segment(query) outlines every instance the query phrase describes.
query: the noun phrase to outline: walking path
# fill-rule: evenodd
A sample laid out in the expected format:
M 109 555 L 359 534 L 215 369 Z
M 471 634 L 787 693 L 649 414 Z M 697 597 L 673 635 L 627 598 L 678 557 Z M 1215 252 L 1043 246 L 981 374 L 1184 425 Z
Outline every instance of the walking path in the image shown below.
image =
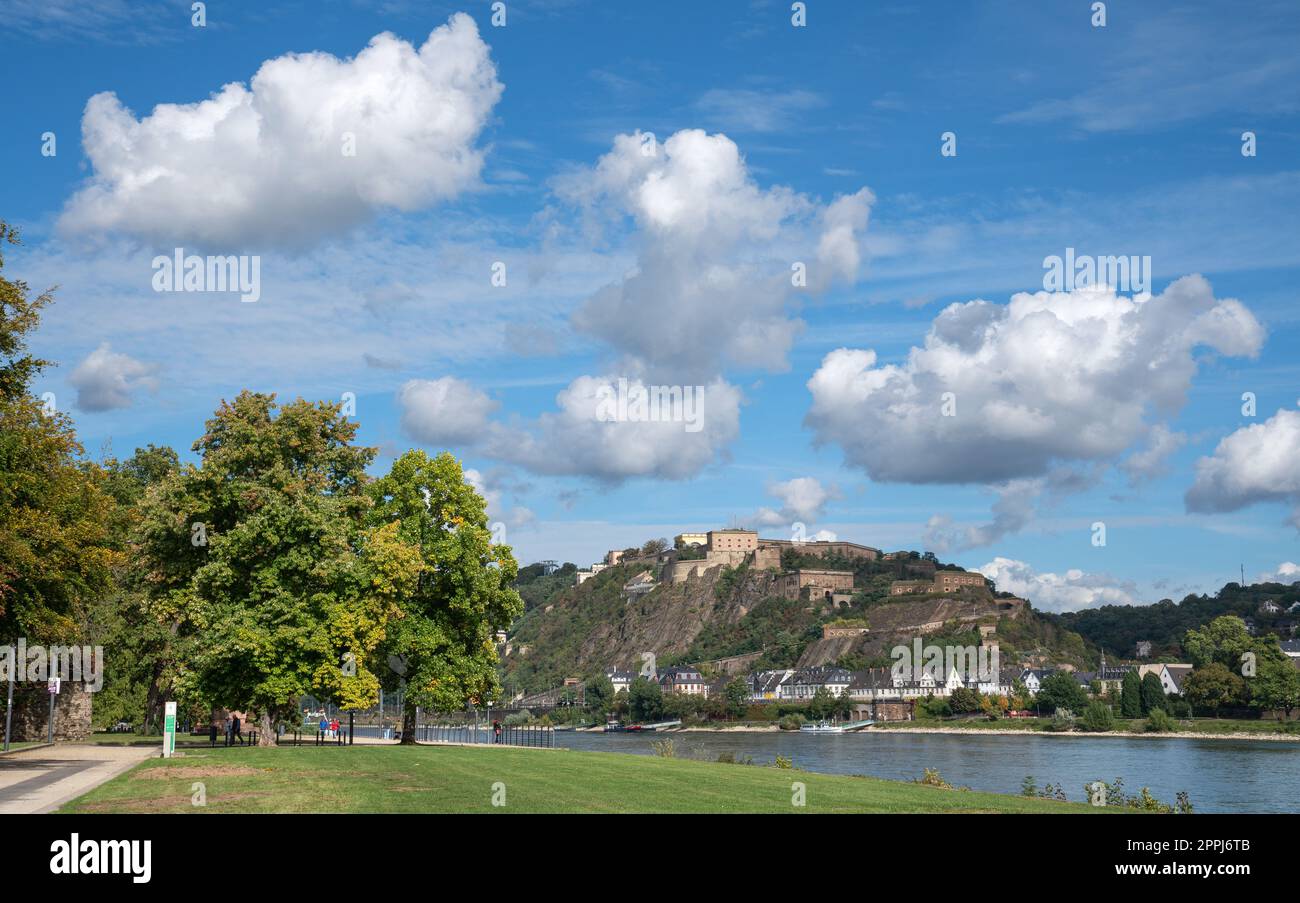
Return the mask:
M 90 790 L 143 760 L 159 754 L 159 747 L 102 746 L 71 744 L 57 744 L 27 751 L 17 751 L 0 758 L 0 814 L 19 814 L 52 812 L 66 802 Z

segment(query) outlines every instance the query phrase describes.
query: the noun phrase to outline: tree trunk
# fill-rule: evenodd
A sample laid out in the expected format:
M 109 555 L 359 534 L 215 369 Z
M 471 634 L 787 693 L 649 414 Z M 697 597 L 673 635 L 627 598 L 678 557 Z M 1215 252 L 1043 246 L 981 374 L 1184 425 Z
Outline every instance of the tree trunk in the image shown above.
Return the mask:
M 266 711 L 260 713 L 258 722 L 259 728 L 258 746 L 261 747 L 275 746 L 275 729 L 270 713 Z
M 402 732 L 401 745 L 414 745 L 416 742 L 416 706 L 408 699 L 404 705 L 402 727 Z

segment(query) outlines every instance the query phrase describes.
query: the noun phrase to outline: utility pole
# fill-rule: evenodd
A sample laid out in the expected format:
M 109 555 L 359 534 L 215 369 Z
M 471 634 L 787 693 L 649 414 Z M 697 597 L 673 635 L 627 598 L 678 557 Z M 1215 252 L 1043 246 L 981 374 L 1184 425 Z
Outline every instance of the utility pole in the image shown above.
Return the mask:
M 7 753 L 10 748 L 10 742 L 15 674 L 17 663 L 15 657 L 9 656 L 7 701 L 5 719 L 5 729 L 3 749 Z

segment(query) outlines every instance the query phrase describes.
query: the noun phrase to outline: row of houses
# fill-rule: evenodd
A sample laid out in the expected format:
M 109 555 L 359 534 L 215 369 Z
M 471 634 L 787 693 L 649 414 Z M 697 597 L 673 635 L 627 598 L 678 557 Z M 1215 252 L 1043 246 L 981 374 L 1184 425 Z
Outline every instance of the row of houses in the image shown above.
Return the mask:
M 750 702 L 807 702 L 823 689 L 836 698 L 846 695 L 855 701 L 913 700 L 928 697 L 946 698 L 958 689 L 965 688 L 990 696 L 1011 696 L 1018 682 L 1035 695 L 1056 669 L 1002 669 L 996 674 L 963 674 L 960 669 L 915 669 L 873 668 L 854 672 L 834 665 L 809 668 L 762 670 L 744 676 Z M 1132 666 L 1106 666 L 1104 660 L 1099 671 L 1066 670 L 1085 690 L 1099 682 L 1105 691 L 1118 691 L 1126 674 L 1135 669 L 1140 677 L 1152 672 L 1160 679 L 1165 695 L 1181 695 L 1186 677 L 1192 672 L 1191 664 L 1167 663 Z M 734 678 L 725 676 L 710 682 L 696 667 L 680 666 L 658 670 L 654 678 L 665 692 L 707 697 L 718 693 Z M 616 692 L 628 689 L 638 674 L 612 667 L 605 672 Z M 1300 648 L 1287 653 L 1300 662 Z

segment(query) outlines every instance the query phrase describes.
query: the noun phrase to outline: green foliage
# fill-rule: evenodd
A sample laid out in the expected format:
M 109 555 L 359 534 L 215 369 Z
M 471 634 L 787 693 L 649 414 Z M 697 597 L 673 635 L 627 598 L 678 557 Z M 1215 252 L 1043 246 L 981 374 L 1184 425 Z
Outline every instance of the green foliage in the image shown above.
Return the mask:
M 42 402 L 30 394 L 32 380 L 49 363 L 26 353 L 27 336 L 39 325 L 40 311 L 53 300 L 48 292 L 31 299 L 26 283 L 0 277 L 0 641 L 8 642 L 20 636 L 45 644 L 82 641 L 91 618 L 89 607 L 111 591 L 113 569 L 121 557 L 113 548 L 109 532 L 113 503 L 106 491 L 103 471 L 85 460 L 70 419 L 62 413 L 46 411 Z M 4 244 L 18 244 L 17 232 L 0 219 L 0 268 L 2 272 Z
M 1124 676 L 1121 686 L 1120 706 L 1122 716 L 1126 718 L 1139 718 L 1143 713 L 1141 686 L 1141 680 L 1135 670 L 1129 670 Z
M 1088 732 L 1107 732 L 1115 729 L 1115 720 L 1111 707 L 1100 700 L 1095 700 L 1088 705 L 1079 721 L 1080 728 Z
M 959 687 L 952 692 L 949 698 L 949 707 L 954 714 L 964 714 L 982 711 L 982 697 L 978 691 L 969 688 Z
M 398 607 L 390 627 L 381 637 L 377 652 L 385 659 L 396 657 L 404 664 L 405 698 L 408 719 L 413 723 L 415 706 L 445 711 L 489 703 L 499 692 L 494 632 L 509 626 L 523 611 L 523 602 L 512 587 L 518 569 L 509 546 L 493 543 L 484 500 L 465 479 L 459 462 L 447 452 L 432 458 L 420 450 L 412 450 L 395 460 L 388 475 L 372 483 L 369 494 L 374 504 L 367 520 L 373 537 L 390 530 L 397 544 L 387 569 L 371 585 L 378 598 L 392 598 Z M 398 559 L 398 552 L 412 556 L 415 580 Z
M 1142 677 L 1141 686 L 1141 708 L 1143 714 L 1149 714 L 1154 711 L 1166 709 L 1167 701 L 1160 678 L 1153 672 L 1149 672 Z
M 615 693 L 613 685 L 608 676 L 602 674 L 586 682 L 585 691 L 585 701 L 587 710 L 593 714 L 602 716 L 609 712 L 613 705 Z
M 1183 694 L 1191 705 L 1211 710 L 1217 716 L 1220 708 L 1244 702 L 1246 691 L 1245 682 L 1219 662 L 1213 661 L 1203 666 L 1195 668 L 1183 683 Z
M 783 716 L 778 722 L 778 726 L 781 731 L 797 731 L 806 722 L 804 717 L 799 714 L 793 713 Z
M 1063 671 L 1059 671 L 1044 679 L 1036 696 L 1036 703 L 1044 712 L 1053 713 L 1060 707 L 1074 711 L 1081 711 L 1089 704 L 1087 694 L 1071 674 Z
M 1215 595 L 1189 595 L 1177 603 L 1167 599 L 1148 605 L 1123 606 L 1111 605 L 1046 617 L 1080 634 L 1089 642 L 1117 655 L 1130 655 L 1138 640 L 1152 640 L 1154 655 L 1168 661 L 1197 661 L 1183 644 L 1187 632 L 1207 624 L 1222 616 L 1253 617 L 1266 628 L 1273 617 L 1260 613 L 1258 608 L 1266 601 L 1275 601 L 1285 608 L 1300 598 L 1300 589 L 1275 583 L 1257 584 L 1244 587 L 1234 582 L 1226 585 Z
M 633 720 L 639 722 L 653 722 L 659 719 L 663 709 L 664 695 L 659 684 L 639 675 L 631 684 L 628 689 L 628 699 L 629 713 Z
M 1162 733 L 1173 732 L 1177 730 L 1176 722 L 1163 708 L 1152 708 L 1144 727 L 1145 731 L 1151 733 Z

